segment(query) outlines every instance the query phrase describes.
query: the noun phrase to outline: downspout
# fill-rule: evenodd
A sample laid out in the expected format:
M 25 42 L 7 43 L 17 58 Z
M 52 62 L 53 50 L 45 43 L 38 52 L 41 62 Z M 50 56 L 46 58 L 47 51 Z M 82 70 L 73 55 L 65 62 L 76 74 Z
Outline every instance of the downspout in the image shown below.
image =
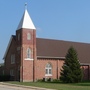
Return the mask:
M 57 61 L 57 80 L 58 78 L 58 59 Z
M 35 61 L 34 54 L 34 29 L 33 32 L 33 83 L 35 78 L 34 73 L 35 75 L 34 71 L 35 67 L 34 69 L 34 59 Z

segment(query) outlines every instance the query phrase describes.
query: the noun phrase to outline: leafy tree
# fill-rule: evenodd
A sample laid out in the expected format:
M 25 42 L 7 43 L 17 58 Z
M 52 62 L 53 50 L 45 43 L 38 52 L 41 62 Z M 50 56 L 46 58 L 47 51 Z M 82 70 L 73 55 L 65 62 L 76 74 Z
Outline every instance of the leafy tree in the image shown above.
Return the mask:
M 61 75 L 60 80 L 66 83 L 76 83 L 81 81 L 82 79 L 82 71 L 80 67 L 80 63 L 78 59 L 78 56 L 76 50 L 72 47 L 71 46 L 68 50 L 68 52 L 67 52 L 65 61 L 62 67 L 61 74 L 60 72 Z

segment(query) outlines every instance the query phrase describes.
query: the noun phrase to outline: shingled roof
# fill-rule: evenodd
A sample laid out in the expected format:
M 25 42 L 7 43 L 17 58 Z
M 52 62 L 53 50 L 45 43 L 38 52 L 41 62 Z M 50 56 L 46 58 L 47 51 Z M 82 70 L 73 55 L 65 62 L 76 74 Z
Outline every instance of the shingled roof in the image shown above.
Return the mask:
M 69 46 L 73 46 L 76 50 L 78 54 L 78 57 L 80 61 L 80 63 L 90 63 L 90 44 L 89 43 L 85 43 L 73 42 L 67 41 L 57 40 L 47 39 L 37 38 L 36 41 L 37 52 L 37 56 L 46 57 L 65 57 L 66 54 L 68 49 L 71 47 Z

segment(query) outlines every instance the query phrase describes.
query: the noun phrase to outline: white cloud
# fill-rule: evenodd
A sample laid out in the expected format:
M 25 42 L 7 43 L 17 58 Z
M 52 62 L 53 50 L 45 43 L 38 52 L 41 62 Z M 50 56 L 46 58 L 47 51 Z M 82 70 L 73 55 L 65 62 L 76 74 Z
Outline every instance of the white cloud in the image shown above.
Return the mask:
M 40 32 L 43 31 L 40 27 L 36 27 L 36 30 Z

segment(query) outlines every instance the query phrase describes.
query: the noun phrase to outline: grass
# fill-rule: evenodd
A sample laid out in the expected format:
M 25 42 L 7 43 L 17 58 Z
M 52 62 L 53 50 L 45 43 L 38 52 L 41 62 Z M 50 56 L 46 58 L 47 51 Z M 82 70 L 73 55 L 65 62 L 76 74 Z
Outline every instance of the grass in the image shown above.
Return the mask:
M 59 90 L 90 90 L 90 81 L 84 81 L 86 82 L 76 83 L 70 84 L 66 84 L 59 82 L 9 82 L 9 83 L 21 85 L 31 86 L 38 87 L 47 88 Z

